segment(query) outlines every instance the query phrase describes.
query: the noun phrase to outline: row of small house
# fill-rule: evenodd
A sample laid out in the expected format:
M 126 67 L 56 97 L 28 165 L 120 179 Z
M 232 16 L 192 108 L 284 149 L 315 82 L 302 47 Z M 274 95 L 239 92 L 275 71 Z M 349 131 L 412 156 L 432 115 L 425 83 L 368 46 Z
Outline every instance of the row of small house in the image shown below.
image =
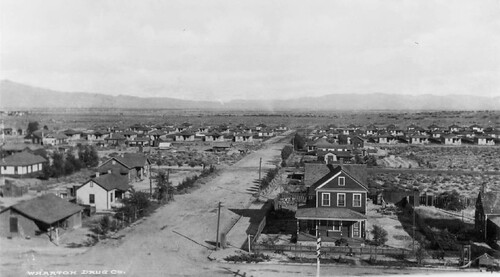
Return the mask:
M 493 130 L 486 132 L 481 128 L 481 132 L 477 131 L 470 132 L 460 131 L 439 131 L 436 129 L 431 130 L 417 129 L 416 128 L 405 131 L 392 127 L 395 125 L 390 125 L 391 128 L 377 129 L 354 129 L 348 128 L 344 129 L 340 128 L 334 129 L 320 129 L 312 131 L 309 135 L 309 139 L 313 141 L 319 138 L 327 138 L 341 144 L 352 144 L 352 141 L 357 139 L 372 143 L 387 144 L 405 143 L 410 144 L 428 144 L 433 143 L 449 145 L 460 145 L 464 143 L 482 145 L 497 145 L 500 141 L 500 135 L 497 130 Z
M 403 128 L 394 124 L 390 124 L 386 126 L 378 126 L 371 124 L 365 127 L 352 124 L 345 127 L 339 127 L 333 124 L 326 127 L 316 130 L 316 132 L 329 132 L 334 130 L 345 135 L 377 135 L 383 133 L 387 133 L 394 136 L 401 136 L 405 134 L 412 133 L 429 134 L 433 133 L 448 134 L 452 133 L 455 134 L 460 134 L 472 136 L 475 135 L 487 135 L 495 137 L 500 137 L 500 130 L 498 130 L 493 127 L 483 127 L 477 124 L 475 124 L 468 126 L 461 126 L 454 124 L 447 127 L 443 127 L 436 124 L 429 125 L 425 128 L 415 124 L 411 124 Z
M 25 140 L 35 144 L 52 145 L 58 145 L 83 141 L 111 145 L 148 146 L 158 146 L 159 142 L 166 141 L 196 141 L 219 142 L 229 141 L 238 142 L 251 142 L 255 139 L 263 139 L 275 136 L 276 134 L 287 130 L 286 126 L 281 125 L 275 128 L 271 128 L 264 125 L 259 125 L 252 129 L 241 125 L 233 127 L 229 127 L 225 125 L 214 127 L 207 126 L 195 127 L 185 122 L 184 124 L 176 127 L 170 126 L 157 126 L 153 127 L 139 126 L 134 125 L 126 129 L 117 127 L 98 130 L 88 130 L 80 131 L 69 129 L 58 133 L 45 130 L 39 130 L 25 137 Z

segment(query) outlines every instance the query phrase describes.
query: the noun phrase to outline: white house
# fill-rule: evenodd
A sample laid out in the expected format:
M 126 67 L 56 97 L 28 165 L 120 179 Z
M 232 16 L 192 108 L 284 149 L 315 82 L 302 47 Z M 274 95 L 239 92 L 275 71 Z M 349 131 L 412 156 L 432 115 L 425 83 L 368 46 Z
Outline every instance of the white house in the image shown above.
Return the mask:
M 441 137 L 442 141 L 445 145 L 461 145 L 462 143 L 461 138 L 453 135 L 449 135 L 447 136 L 443 136 Z
M 478 145 L 485 145 L 494 146 L 495 144 L 494 138 L 490 137 L 483 136 L 475 138 Z
M 0 175 L 7 175 L 16 176 L 31 175 L 36 174 L 41 172 L 43 168 L 43 163 L 45 163 L 46 159 L 40 156 L 32 154 L 28 152 L 20 152 L 4 158 L 0 161 Z
M 82 185 L 76 189 L 76 198 L 78 203 L 95 207 L 97 211 L 108 210 L 119 205 L 117 200 L 123 199 L 127 194 L 130 188 L 127 177 L 117 174 L 112 173 L 101 176 L 97 173 L 98 176 L 87 181 Z
M 427 136 L 419 135 L 413 135 L 415 136 L 411 136 L 411 144 L 428 144 L 429 142 L 429 140 Z

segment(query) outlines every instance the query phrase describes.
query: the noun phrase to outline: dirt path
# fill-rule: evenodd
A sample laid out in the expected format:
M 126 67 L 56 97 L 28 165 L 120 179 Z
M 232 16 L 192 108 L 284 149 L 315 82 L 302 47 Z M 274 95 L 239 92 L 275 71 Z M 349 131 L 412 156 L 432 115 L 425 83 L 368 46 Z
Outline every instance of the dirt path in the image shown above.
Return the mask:
M 20 254 L 10 251 L 2 251 L 2 257 L 9 255 L 12 260 L 8 263 L 2 263 L 0 272 L 21 276 L 26 275 L 27 270 L 75 270 L 79 272 L 83 270 L 120 270 L 126 272 L 128 276 L 168 276 L 187 275 L 198 276 L 202 274 L 208 276 L 221 275 L 217 273 L 218 263 L 209 261 L 207 257 L 212 250 L 215 237 L 217 212 L 216 208 L 219 201 L 223 203 L 221 214 L 221 230 L 228 230 L 239 216 L 230 209 L 242 209 L 249 206 L 253 199 L 250 189 L 255 185 L 254 181 L 258 178 L 259 161 L 262 157 L 262 172 L 274 166 L 273 161 L 279 159 L 280 151 L 284 144 L 276 142 L 281 138 L 276 138 L 265 143 L 263 148 L 247 156 L 232 166 L 224 168 L 213 178 L 209 180 L 198 189 L 189 194 L 176 196 L 174 201 L 159 209 L 152 215 L 137 226 L 120 231 L 126 236 L 119 240 L 109 240 L 98 244 L 83 254 L 74 256 L 70 250 L 66 255 L 44 255 L 43 251 L 36 252 L 32 259 L 15 259 Z

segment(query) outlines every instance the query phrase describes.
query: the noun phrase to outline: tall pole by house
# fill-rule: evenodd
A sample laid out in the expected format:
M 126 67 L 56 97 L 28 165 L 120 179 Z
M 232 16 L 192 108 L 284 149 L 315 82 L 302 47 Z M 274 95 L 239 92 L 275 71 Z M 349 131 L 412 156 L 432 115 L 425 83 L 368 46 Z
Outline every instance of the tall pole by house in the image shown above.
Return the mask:
M 413 216 L 413 240 L 412 247 L 414 254 L 415 252 L 415 227 L 416 229 L 415 225 L 416 215 L 415 216 L 416 211 L 415 209 L 415 205 L 414 205 L 413 206 L 413 212 L 412 210 Z M 414 199 L 414 203 L 413 204 L 415 204 L 415 200 Z M 415 196 L 413 197 L 415 198 Z
M 260 158 L 259 165 L 259 184 L 261 180 L 261 172 L 262 158 Z
M 219 240 L 219 230 L 220 220 L 220 216 L 221 202 L 219 202 L 218 205 L 217 222 L 216 240 L 216 245 L 215 250 L 218 250 Z
M 317 263 L 317 269 L 316 276 L 319 277 L 320 275 L 320 265 L 321 247 L 321 239 L 319 230 L 318 225 L 316 225 L 317 229 Z
M 148 176 L 149 174 L 150 188 L 150 198 L 154 197 L 153 196 L 152 182 L 151 175 L 151 167 L 150 165 L 148 172 L 149 170 Z

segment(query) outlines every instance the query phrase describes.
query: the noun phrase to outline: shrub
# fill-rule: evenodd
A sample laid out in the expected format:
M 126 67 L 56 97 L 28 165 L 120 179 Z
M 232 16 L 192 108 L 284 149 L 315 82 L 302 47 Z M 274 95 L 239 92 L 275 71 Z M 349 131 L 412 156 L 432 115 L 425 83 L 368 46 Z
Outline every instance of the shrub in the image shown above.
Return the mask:
M 387 242 L 388 238 L 387 239 L 388 234 L 387 231 L 380 226 L 378 225 L 374 225 L 372 230 L 371 232 L 373 236 L 373 243 L 378 246 L 383 245 Z
M 109 216 L 105 216 L 96 222 L 96 223 L 91 229 L 92 232 L 97 235 L 105 236 L 110 232 L 115 231 L 118 229 L 118 225 L 116 221 L 116 220 L 111 219 Z
M 250 254 L 234 255 L 224 258 L 225 261 L 240 262 L 244 262 L 249 263 L 254 262 L 256 263 L 270 260 L 270 257 L 261 253 L 260 254 L 254 253 Z
M 122 200 L 123 206 L 116 210 L 116 217 L 122 220 L 133 219 L 137 219 L 147 215 L 154 209 L 152 203 L 149 199 L 149 194 L 142 192 L 133 192 L 129 197 Z
M 284 161 L 284 163 L 293 152 L 293 147 L 288 145 L 287 145 L 282 149 L 281 154 L 282 161 Z

